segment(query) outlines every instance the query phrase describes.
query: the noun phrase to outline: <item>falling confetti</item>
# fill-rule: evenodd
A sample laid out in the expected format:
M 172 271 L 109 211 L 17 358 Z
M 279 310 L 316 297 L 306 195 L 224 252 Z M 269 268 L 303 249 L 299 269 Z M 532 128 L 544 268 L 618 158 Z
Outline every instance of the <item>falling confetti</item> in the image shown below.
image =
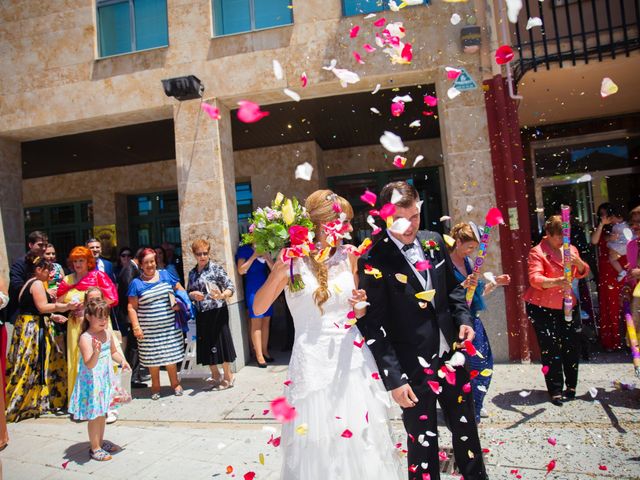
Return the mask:
M 271 401 L 270 407 L 272 413 L 276 420 L 282 423 L 286 423 L 290 422 L 294 420 L 297 414 L 295 408 L 289 405 L 285 397 L 279 397 Z
M 408 158 L 398 155 L 396 155 L 393 160 L 393 165 L 397 168 L 402 168 L 406 165 L 407 159 Z
M 253 102 L 244 100 L 238 102 L 239 108 L 237 112 L 237 116 L 239 120 L 245 123 L 254 123 L 269 115 L 269 112 L 265 111 L 261 111 L 259 105 Z
M 427 106 L 432 107 L 438 106 L 437 105 L 438 101 L 437 97 L 429 95 L 425 95 L 424 98 L 424 102 Z
M 424 159 L 424 156 L 422 155 L 418 155 L 414 161 L 413 163 L 413 167 L 415 167 L 418 163 Z
M 377 200 L 377 195 L 374 193 L 368 190 L 366 190 L 360 197 L 360 198 L 363 202 L 368 204 L 374 207 Z
M 373 95 L 377 93 L 380 89 L 381 88 L 381 84 L 377 84 L 373 91 L 370 93 Z
M 282 92 L 292 99 L 297 102 L 299 102 L 301 99 L 300 95 L 291 89 L 285 88 Z
M 380 142 L 385 149 L 392 153 L 400 153 L 405 152 L 410 149 L 404 145 L 402 139 L 397 135 L 392 132 L 386 131 L 380 138 Z
M 601 84 L 601 88 L 600 93 L 602 98 L 604 98 L 614 94 L 618 92 L 618 87 L 613 81 L 613 80 L 608 77 L 604 77 Z
M 295 174 L 295 178 L 305 180 L 310 182 L 312 175 L 313 171 L 313 167 L 309 162 L 304 162 L 296 167 Z
M 447 91 L 447 95 L 449 99 L 454 99 L 462 92 L 455 87 L 450 87 Z
M 395 220 L 389 228 L 391 232 L 401 235 L 405 233 L 407 229 L 411 226 L 411 222 L 404 218 L 400 217 Z
M 540 27 L 543 25 L 542 20 L 538 17 L 530 17 L 527 22 L 526 29 L 527 30 L 529 30 L 535 27 Z
M 207 103 L 202 102 L 204 103 L 201 104 L 201 109 L 213 120 L 220 120 L 221 118 L 220 112 L 219 108 L 213 106 Z
M 511 46 L 506 45 L 502 45 L 496 50 L 495 55 L 495 60 L 498 65 L 503 65 L 509 63 L 514 57 L 514 52 Z
M 409 124 L 409 127 L 412 128 L 417 128 L 421 127 L 421 121 L 419 120 L 415 120 Z
M 523 0 L 506 0 L 507 6 L 507 14 L 508 18 L 511 23 L 517 23 L 519 13 L 523 6 Z
M 353 435 L 353 434 L 349 429 L 346 429 L 342 432 L 341 437 L 346 438 L 348 438 L 347 439 L 352 437 Z
M 273 69 L 274 75 L 278 80 L 282 80 L 284 77 L 283 69 L 279 61 L 275 59 L 273 61 Z

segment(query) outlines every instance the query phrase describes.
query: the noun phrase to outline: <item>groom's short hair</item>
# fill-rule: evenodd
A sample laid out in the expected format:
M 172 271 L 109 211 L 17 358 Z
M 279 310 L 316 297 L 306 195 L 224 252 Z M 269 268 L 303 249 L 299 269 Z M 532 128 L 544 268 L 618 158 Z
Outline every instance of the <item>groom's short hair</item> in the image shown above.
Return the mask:
M 391 202 L 394 190 L 398 191 L 402 198 L 394 204 L 404 209 L 411 206 L 411 205 L 419 200 L 419 195 L 417 190 L 411 185 L 405 181 L 397 181 L 388 183 L 384 186 L 380 194 L 381 206 Z

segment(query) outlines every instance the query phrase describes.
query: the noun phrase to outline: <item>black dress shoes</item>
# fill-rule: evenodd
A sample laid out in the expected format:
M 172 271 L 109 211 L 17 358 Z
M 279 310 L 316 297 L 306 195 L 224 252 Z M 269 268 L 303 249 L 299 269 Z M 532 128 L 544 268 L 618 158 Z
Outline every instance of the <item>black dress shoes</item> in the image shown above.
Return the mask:
M 564 406 L 563 405 L 562 398 L 561 396 L 553 396 L 551 397 L 550 398 L 550 402 L 554 405 L 560 407 Z

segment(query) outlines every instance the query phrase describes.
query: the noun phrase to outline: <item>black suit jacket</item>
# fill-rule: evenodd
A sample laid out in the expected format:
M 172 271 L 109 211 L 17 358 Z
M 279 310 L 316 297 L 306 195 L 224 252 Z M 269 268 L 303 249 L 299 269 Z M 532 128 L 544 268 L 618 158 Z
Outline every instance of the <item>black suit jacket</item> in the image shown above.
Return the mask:
M 422 240 L 434 240 L 439 247 L 432 259 L 429 253 L 425 253 L 425 258 L 430 261 L 432 267 L 429 271 L 435 295 L 435 309 L 430 302 L 428 308 L 421 308 L 415 294 L 423 290 L 421 283 L 397 246 L 385 233 L 366 256 L 361 257 L 359 261 L 360 288 L 366 289 L 369 305 L 365 316 L 357 324 L 361 332 L 367 339 L 387 390 L 391 390 L 407 383 L 414 385 L 424 383 L 424 368 L 418 360 L 419 356 L 425 359 L 434 370 L 438 368 L 439 330 L 443 334 L 450 347 L 457 340 L 460 325 L 472 326 L 472 318 L 465 300 L 465 291 L 455 279 L 453 265 L 442 237 L 436 232 L 420 231 L 417 237 L 422 246 Z M 378 269 L 383 274 L 379 280 L 366 272 L 368 266 Z M 407 276 L 407 283 L 402 283 L 395 277 L 399 273 Z

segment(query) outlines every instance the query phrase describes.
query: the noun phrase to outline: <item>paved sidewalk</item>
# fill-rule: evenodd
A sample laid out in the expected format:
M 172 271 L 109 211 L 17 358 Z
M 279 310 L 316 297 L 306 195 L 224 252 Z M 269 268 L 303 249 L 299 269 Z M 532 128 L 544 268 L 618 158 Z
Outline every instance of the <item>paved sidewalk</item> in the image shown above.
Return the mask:
M 124 448 L 111 462 L 89 461 L 86 424 L 72 422 L 66 417 L 49 416 L 10 425 L 11 444 L 1 455 L 5 480 L 73 479 L 243 479 L 246 473 L 254 471 L 256 480 L 278 479 L 281 461 L 280 449 L 268 444 L 271 435 L 279 436 L 280 427 L 269 414 L 264 415 L 270 400 L 281 395 L 287 374 L 285 365 L 276 365 L 264 370 L 249 366 L 238 372 L 235 388 L 225 391 L 204 391 L 207 382 L 197 379 L 184 380 L 185 397 L 173 397 L 168 387 L 160 401 L 150 401 L 148 390 L 134 390 L 137 399 L 121 409 L 120 420 L 114 425 L 107 426 L 106 437 Z M 574 480 L 594 478 L 640 480 L 640 389 L 623 390 L 612 387 L 613 380 L 638 384 L 626 355 L 613 354 L 601 358 L 601 363 L 582 364 L 577 400 L 558 408 L 547 402 L 540 365 L 505 364 L 496 366 L 487 401 L 490 418 L 484 420 L 480 430 L 490 477 L 495 479 L 543 479 L 550 460 L 556 460 L 556 468 L 545 478 Z M 394 432 L 398 439 L 404 440 L 401 423 L 395 408 Z M 440 446 L 450 448 L 450 435 L 442 426 Z M 587 391 L 592 387 L 598 389 L 594 400 Z M 555 447 L 547 441 L 550 437 L 557 439 Z

